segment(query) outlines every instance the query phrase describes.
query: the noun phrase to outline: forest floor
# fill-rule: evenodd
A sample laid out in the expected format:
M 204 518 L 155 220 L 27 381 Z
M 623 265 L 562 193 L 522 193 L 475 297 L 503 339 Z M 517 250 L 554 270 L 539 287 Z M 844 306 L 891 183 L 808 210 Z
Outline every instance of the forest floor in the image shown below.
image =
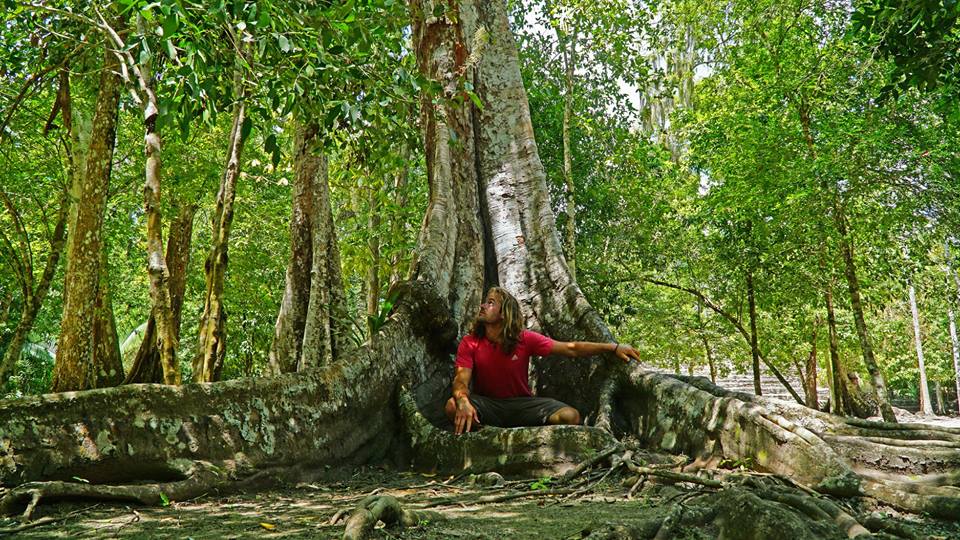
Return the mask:
M 628 497 L 633 480 L 612 474 L 600 482 L 604 469 L 585 474 L 593 483 L 585 493 L 572 496 L 552 495 L 548 479 L 511 480 L 498 487 L 482 487 L 461 479 L 367 467 L 338 473 L 342 479 L 300 484 L 279 489 L 222 496 L 208 495 L 191 501 L 172 501 L 165 507 L 147 507 L 110 503 L 54 503 L 40 506 L 32 518 L 51 517 L 59 520 L 15 533 L 15 538 L 78 538 L 245 539 L 342 538 L 345 519 L 360 500 L 369 495 L 392 495 L 407 509 L 429 508 L 443 516 L 411 528 L 385 527 L 380 523 L 370 538 L 423 540 L 454 539 L 579 539 L 614 524 L 628 526 L 663 521 L 674 506 L 705 494 L 698 485 L 649 483 Z M 897 513 L 888 508 L 876 508 L 863 501 L 845 501 L 840 503 L 851 515 L 860 516 L 881 511 L 892 522 L 906 524 L 921 538 L 939 539 L 960 538 L 960 522 L 945 522 Z M 715 523 L 677 528 L 669 538 L 708 539 L 717 538 L 719 531 Z M 490 502 L 484 499 L 513 494 L 523 494 L 513 500 Z M 5 529 L 17 524 L 11 520 L 0 524 Z M 339 512 L 343 519 L 332 522 Z

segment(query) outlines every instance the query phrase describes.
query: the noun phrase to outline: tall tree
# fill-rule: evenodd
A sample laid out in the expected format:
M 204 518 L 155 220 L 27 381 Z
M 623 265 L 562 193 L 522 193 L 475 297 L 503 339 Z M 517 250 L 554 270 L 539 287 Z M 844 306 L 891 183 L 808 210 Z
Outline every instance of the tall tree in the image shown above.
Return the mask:
M 244 78 L 245 64 L 248 60 L 243 54 L 238 53 L 234 82 L 235 101 L 233 111 L 232 125 L 228 141 L 226 160 L 217 195 L 215 211 L 211 218 L 212 244 L 204 266 L 206 278 L 205 300 L 198 333 L 198 347 L 192 363 L 194 382 L 210 382 L 219 380 L 226 354 L 227 338 L 227 314 L 223 299 L 223 294 L 228 264 L 229 239 L 233 221 L 236 184 L 240 177 L 242 154 L 250 128 L 247 112 L 247 97 L 246 82 Z M 248 48 L 235 35 L 233 41 L 239 49 Z
M 174 220 L 170 223 L 164 262 L 169 268 L 167 281 L 169 289 L 171 320 L 174 342 L 179 342 L 183 306 L 187 280 L 187 271 L 190 261 L 194 217 L 198 206 L 191 204 L 181 204 Z M 162 342 L 157 333 L 157 320 L 154 307 L 148 320 L 141 343 L 124 383 L 157 383 L 176 384 L 176 378 L 170 381 L 166 380 L 164 366 L 161 360 L 161 352 L 158 346 Z M 165 372 L 170 373 L 169 367 Z
M 860 286 L 857 274 L 852 239 L 848 232 L 847 219 L 839 202 L 834 207 L 834 215 L 837 228 L 840 235 L 840 245 L 844 263 L 844 272 L 847 282 L 857 335 L 859 339 L 864 363 L 871 377 L 872 384 L 883 419 L 888 422 L 896 422 L 896 417 L 889 400 L 885 378 L 875 358 L 873 342 L 867 326 L 864 306 L 861 297 Z
M 915 348 L 916 352 L 919 372 L 920 398 L 920 405 L 921 411 L 925 414 L 933 414 L 933 407 L 931 402 L 927 376 L 927 371 L 923 352 L 919 313 L 917 305 L 915 288 L 911 280 L 908 281 L 909 299 L 912 317 Z
M 119 384 L 123 378 L 123 370 L 118 355 L 98 356 L 97 351 L 111 351 L 118 346 L 95 342 L 99 338 L 110 338 L 112 323 L 112 312 L 104 286 L 107 282 L 104 255 L 103 223 L 112 166 L 121 83 L 119 74 L 120 66 L 115 54 L 105 45 L 89 147 L 86 151 L 85 170 L 80 174 L 76 216 L 69 234 L 65 282 L 64 315 L 57 347 L 57 354 L 53 377 L 53 391 L 77 390 Z M 105 316 L 111 319 L 104 324 L 98 324 Z
M 947 278 L 948 282 L 952 279 L 955 287 L 956 294 L 954 303 L 948 299 L 948 308 L 949 330 L 951 341 L 951 347 L 953 362 L 956 393 L 958 410 L 960 410 L 960 341 L 958 339 L 954 314 L 954 307 L 960 308 L 960 277 L 958 277 L 953 267 L 953 261 L 950 250 L 950 240 L 945 241 L 946 267 Z M 953 296 L 948 294 L 948 297 Z

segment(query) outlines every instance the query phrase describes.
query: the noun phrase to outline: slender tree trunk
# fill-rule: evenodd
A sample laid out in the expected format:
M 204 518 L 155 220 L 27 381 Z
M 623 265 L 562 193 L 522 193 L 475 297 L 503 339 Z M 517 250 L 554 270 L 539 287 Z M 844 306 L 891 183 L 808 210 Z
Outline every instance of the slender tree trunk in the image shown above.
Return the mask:
M 405 164 L 396 174 L 394 181 L 394 203 L 397 208 L 401 208 L 406 206 L 408 198 L 407 193 L 407 184 L 408 168 Z M 401 264 L 404 253 L 404 250 L 396 249 L 390 261 L 390 271 L 389 286 L 391 287 L 405 277 L 401 268 Z M 396 241 L 404 237 L 403 224 L 402 220 L 397 219 L 392 223 L 391 230 L 391 236 Z M 408 149 L 404 148 L 402 155 L 402 162 L 407 163 L 410 157 Z
M 577 32 L 575 28 L 571 35 L 566 34 L 558 26 L 556 29 L 558 40 L 562 49 L 565 71 L 564 105 L 562 130 L 563 148 L 563 167 L 566 199 L 565 203 L 567 220 L 565 234 L 566 259 L 571 279 L 576 279 L 576 219 L 575 186 L 573 178 L 571 132 L 573 116 L 573 106 L 574 76 L 577 62 L 576 51 Z
M 832 386 L 831 390 L 833 395 L 832 410 L 834 414 L 843 415 L 850 414 L 850 405 L 847 391 L 845 374 L 839 356 L 839 343 L 837 331 L 835 314 L 832 297 L 832 286 L 828 284 L 824 294 L 827 314 L 828 332 L 828 338 L 832 379 Z
M 708 339 L 702 313 L 703 309 L 703 302 L 698 300 L 697 307 L 697 317 L 699 330 L 699 334 L 703 344 L 706 363 L 709 367 L 710 378 L 712 383 L 716 385 L 717 371 L 710 343 Z
M 160 158 L 161 154 L 161 140 L 156 126 L 159 110 L 155 94 L 151 86 L 147 86 L 143 112 L 144 120 L 144 145 L 146 161 L 143 192 L 146 218 L 148 271 L 152 304 L 151 317 L 153 329 L 148 322 L 148 330 L 142 343 L 156 342 L 156 351 L 163 374 L 163 383 L 174 385 L 181 383 L 181 375 L 176 355 L 179 340 L 176 328 L 170 282 L 171 278 L 167 260 L 163 250 L 162 219 L 160 208 L 161 194 Z M 142 81 L 153 81 L 148 66 L 141 64 L 140 68 Z M 155 331 L 155 335 L 149 335 L 151 329 Z
M 960 411 L 960 340 L 958 340 L 954 311 L 954 306 L 960 306 L 960 280 L 953 268 L 953 263 L 950 248 L 949 238 L 945 243 L 945 252 L 947 265 L 946 269 L 948 282 L 952 278 L 956 288 L 956 301 L 952 301 L 948 300 L 947 304 L 948 308 L 949 329 L 951 340 L 951 347 L 954 370 L 955 370 L 955 385 L 958 411 Z
M 367 330 L 369 339 L 374 339 L 375 337 L 377 323 L 374 322 L 379 315 L 380 285 L 380 237 L 379 233 L 380 221 L 378 196 L 375 190 L 371 189 L 368 199 L 369 203 L 368 208 L 368 247 L 370 254 L 370 265 L 367 272 L 366 302 Z
M 317 155 L 317 173 L 314 178 L 312 230 L 312 251 L 310 293 L 306 320 L 304 325 L 302 351 L 297 368 L 301 371 L 313 367 L 328 365 L 340 359 L 349 348 L 347 333 L 347 305 L 343 287 L 338 243 L 330 204 L 327 160 L 323 155 Z
M 751 343 L 750 333 L 743 325 L 740 320 L 729 313 L 701 292 L 693 288 L 685 287 L 660 280 L 649 278 L 641 278 L 646 282 L 686 292 L 698 298 L 701 302 L 730 323 L 740 334 L 748 345 Z M 782 385 L 800 405 L 804 405 L 804 400 L 790 384 L 777 367 L 766 359 L 758 349 L 759 356 L 760 360 L 778 380 Z
M 938 379 L 933 381 L 934 390 L 934 394 L 936 398 L 936 403 L 935 412 L 938 416 L 944 414 L 945 409 L 943 404 L 944 400 L 942 388 Z
M 169 271 L 168 281 L 174 338 L 179 341 L 187 273 L 189 266 L 194 215 L 199 207 L 192 204 L 184 204 L 179 207 L 177 216 L 170 225 L 165 257 Z M 140 345 L 131 368 L 123 384 L 140 383 L 164 383 L 164 374 L 156 332 L 157 321 L 152 312 Z
M 97 101 L 83 177 L 79 181 L 80 190 L 74 230 L 70 230 L 61 331 L 58 341 L 52 388 L 56 392 L 85 389 L 114 384 L 122 378 L 122 373 L 109 373 L 116 367 L 103 365 L 95 350 L 99 344 L 94 341 L 103 332 L 95 332 L 98 292 L 101 282 L 103 245 L 102 230 L 113 156 L 120 89 L 119 64 L 112 51 L 106 50 L 100 78 Z M 104 290 L 101 294 L 101 305 L 105 307 L 109 304 Z
M 24 309 L 9 341 L 0 364 L 0 388 L 5 383 L 14 370 L 19 359 L 23 346 L 47 295 L 55 275 L 66 240 L 66 223 L 69 213 L 70 203 L 65 190 L 61 201 L 56 224 L 50 240 L 50 249 L 44 269 L 35 287 L 25 301 Z
M 228 263 L 228 248 L 233 216 L 236 183 L 240 175 L 241 156 L 245 142 L 242 127 L 246 118 L 245 96 L 241 96 L 235 106 L 226 164 L 219 188 L 215 212 L 212 221 L 212 247 L 205 263 L 206 285 L 205 301 L 198 334 L 198 350 L 193 362 L 193 379 L 197 382 L 210 382 L 219 380 L 226 354 L 227 318 L 223 295 Z M 237 81 L 238 92 L 243 93 L 239 88 L 241 82 Z
M 750 324 L 750 341 L 752 361 L 752 365 L 754 389 L 756 395 L 762 395 L 760 372 L 760 352 L 758 343 L 757 316 L 755 298 L 755 292 L 752 272 L 749 268 L 746 272 L 746 280 L 749 310 Z
M 817 390 L 817 339 L 818 329 L 820 322 L 819 318 L 814 321 L 814 326 L 811 338 L 811 350 L 807 358 L 804 383 L 806 401 L 808 407 L 815 409 L 819 409 Z
M 845 274 L 851 299 L 851 305 L 865 365 L 871 376 L 871 380 L 882 417 L 886 422 L 896 422 L 896 417 L 890 404 L 884 377 L 875 359 L 872 341 L 867 328 L 864 310 L 860 295 L 860 287 L 856 273 L 853 245 L 853 241 L 848 232 L 846 218 L 838 201 L 835 207 L 835 221 L 840 235 L 841 249 L 845 265 Z
M 958 342 L 957 332 L 954 312 L 952 308 L 948 308 L 949 328 L 950 336 L 951 338 L 953 365 L 955 372 L 955 384 L 957 400 L 958 411 L 960 411 L 960 342 Z
M 317 153 L 314 147 L 317 143 L 318 125 L 312 122 L 298 124 L 295 142 L 295 153 L 294 157 L 295 175 L 292 196 L 290 231 L 291 252 L 287 267 L 284 294 L 275 326 L 274 336 L 269 355 L 269 365 L 271 373 L 276 374 L 296 371 L 301 355 L 311 292 L 311 270 L 313 262 L 313 222 L 318 215 L 314 206 L 316 184 L 323 159 Z
M 923 352 L 919 316 L 916 300 L 915 289 L 911 281 L 908 285 L 910 305 L 911 309 L 915 342 L 915 348 L 917 355 L 920 380 L 920 408 L 923 413 L 929 415 L 933 414 L 932 402 L 931 401 Z

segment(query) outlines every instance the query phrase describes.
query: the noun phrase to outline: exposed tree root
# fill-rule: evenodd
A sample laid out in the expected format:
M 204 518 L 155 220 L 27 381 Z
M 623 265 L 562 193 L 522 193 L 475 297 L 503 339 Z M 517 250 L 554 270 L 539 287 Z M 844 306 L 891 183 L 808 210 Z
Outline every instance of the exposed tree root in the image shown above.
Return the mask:
M 16 534 L 24 531 L 44 525 L 60 522 L 85 512 L 95 507 L 93 506 L 77 510 L 71 512 L 58 517 L 47 516 L 12 527 L 0 529 L 0 536 Z
M 368 497 L 361 501 L 347 520 L 343 536 L 343 540 L 361 540 L 368 537 L 379 520 L 383 522 L 388 526 L 397 525 L 404 527 L 415 527 L 426 521 L 439 521 L 445 518 L 442 514 L 430 511 L 404 509 L 394 497 L 388 495 Z
M 739 463 L 755 470 L 781 475 L 822 493 L 843 497 L 869 496 L 902 510 L 948 519 L 960 518 L 960 429 L 913 424 L 894 424 L 842 418 L 789 403 L 725 390 L 702 378 L 675 377 L 637 370 L 624 380 L 617 394 L 618 409 L 624 416 L 617 425 L 618 434 L 636 434 L 646 446 L 664 451 L 690 453 L 698 466 L 714 466 L 723 461 Z
M 58 481 L 34 482 L 25 483 L 10 490 L 0 497 L 0 515 L 13 515 L 25 503 L 25 508 L 19 516 L 22 521 L 29 522 L 36 507 L 43 500 L 83 499 L 125 501 L 148 505 L 166 504 L 171 501 L 191 499 L 205 494 L 220 487 L 224 487 L 231 483 L 225 470 L 205 462 L 190 462 L 181 460 L 170 465 L 183 472 L 184 479 L 168 482 L 141 484 L 111 485 Z

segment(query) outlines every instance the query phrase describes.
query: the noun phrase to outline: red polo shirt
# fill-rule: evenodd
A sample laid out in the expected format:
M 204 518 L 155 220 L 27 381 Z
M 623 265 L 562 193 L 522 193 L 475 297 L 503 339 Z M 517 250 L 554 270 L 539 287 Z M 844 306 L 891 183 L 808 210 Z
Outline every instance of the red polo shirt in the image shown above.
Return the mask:
M 472 369 L 473 392 L 479 395 L 494 398 L 505 398 L 531 396 L 528 379 L 529 356 L 547 356 L 552 349 L 554 341 L 550 338 L 529 330 L 522 330 L 519 341 L 513 353 L 509 355 L 503 352 L 500 346 L 485 338 L 479 338 L 469 334 L 464 337 L 460 343 L 457 352 L 455 366 Z

